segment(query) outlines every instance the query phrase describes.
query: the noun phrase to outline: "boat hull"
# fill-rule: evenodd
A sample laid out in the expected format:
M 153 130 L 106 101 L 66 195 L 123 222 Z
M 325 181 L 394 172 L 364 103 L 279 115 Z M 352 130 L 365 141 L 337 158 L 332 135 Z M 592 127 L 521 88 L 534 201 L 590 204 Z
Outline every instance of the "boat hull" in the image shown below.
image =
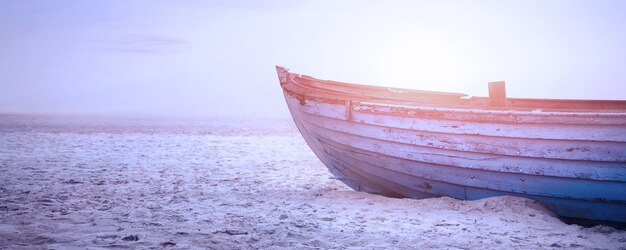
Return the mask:
M 540 201 L 559 216 L 590 220 L 626 223 L 626 116 L 613 110 L 598 112 L 578 112 L 566 111 L 543 112 L 503 109 L 485 110 L 455 105 L 430 105 L 378 98 L 375 93 L 350 93 L 350 84 L 331 82 L 331 88 L 321 88 L 325 81 L 289 73 L 279 68 L 279 77 L 289 109 L 299 130 L 312 150 L 336 177 L 355 190 L 396 197 L 423 198 L 446 196 L 466 200 L 506 195 L 526 197 Z M 442 98 L 454 99 L 454 94 L 444 94 Z M 422 99 L 428 101 L 432 94 L 426 93 Z

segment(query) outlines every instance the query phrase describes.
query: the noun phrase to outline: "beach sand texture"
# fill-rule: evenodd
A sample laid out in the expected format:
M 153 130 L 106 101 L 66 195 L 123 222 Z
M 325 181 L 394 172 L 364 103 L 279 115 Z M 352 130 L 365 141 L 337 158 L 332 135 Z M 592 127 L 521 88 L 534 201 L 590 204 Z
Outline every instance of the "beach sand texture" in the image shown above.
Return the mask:
M 511 197 L 499 197 L 473 201 L 462 201 L 446 197 L 420 200 L 390 198 L 353 191 L 332 177 L 325 167 L 310 150 L 290 120 L 216 120 L 212 121 L 91 117 L 27 116 L 0 115 L 0 249 L 100 249 L 122 248 L 223 249 L 277 249 L 284 248 L 307 249 L 388 249 L 392 248 L 429 249 L 538 249 L 626 249 L 626 232 L 603 226 L 588 228 L 565 224 L 533 200 Z

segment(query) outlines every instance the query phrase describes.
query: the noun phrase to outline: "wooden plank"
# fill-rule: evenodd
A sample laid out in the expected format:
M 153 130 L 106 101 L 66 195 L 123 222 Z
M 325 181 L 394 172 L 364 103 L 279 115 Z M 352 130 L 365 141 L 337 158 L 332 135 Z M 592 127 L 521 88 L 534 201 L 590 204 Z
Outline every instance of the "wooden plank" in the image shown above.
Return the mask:
M 488 171 L 466 168 L 460 168 L 443 165 L 412 161 L 380 154 L 374 154 L 337 143 L 325 138 L 321 141 L 325 144 L 327 150 L 331 149 L 341 153 L 342 158 L 349 158 L 355 161 L 367 162 L 374 167 L 387 169 L 408 175 L 467 187 L 472 187 L 509 192 L 517 194 L 529 194 L 542 196 L 594 200 L 602 200 L 608 202 L 626 202 L 626 197 L 622 194 L 626 193 L 626 182 L 603 182 L 539 175 L 531 175 L 520 173 L 509 173 Z
M 626 125 L 626 112 L 578 112 L 566 111 L 560 112 L 536 110 L 491 110 L 445 107 L 432 107 L 407 103 L 378 102 L 370 101 L 354 102 L 353 110 L 381 114 L 387 114 L 391 116 L 410 117 L 418 117 L 436 119 L 472 121 L 487 123 L 506 123 L 517 124 L 524 123 L 547 124 L 578 124 L 597 125 L 601 124 L 612 125 Z
M 568 124 L 514 124 L 486 123 L 471 121 L 455 120 L 430 119 L 418 117 L 409 117 L 391 116 L 384 114 L 376 114 L 367 112 L 351 111 L 351 120 L 355 122 L 383 126 L 393 128 L 397 128 L 428 132 L 432 132 L 465 135 L 476 135 L 500 137 L 535 139 L 560 140 L 596 141 L 619 142 L 626 142 L 626 126 L 616 125 L 590 125 Z M 331 116 L 321 113 L 317 114 L 329 117 Z
M 465 152 L 417 146 L 390 141 L 386 141 L 347 134 L 309 124 L 318 136 L 356 149 L 418 162 L 443 165 L 460 168 L 476 169 L 476 170 L 534 175 L 541 175 L 575 179 L 626 182 L 626 164 L 608 162 L 588 161 L 572 161 L 534 158 L 502 156 L 481 153 Z
M 572 140 L 626 142 L 626 126 L 616 125 L 586 124 L 535 124 L 519 123 L 515 124 L 501 123 L 487 123 L 470 120 L 457 120 L 426 118 L 415 116 L 406 117 L 377 112 L 368 112 L 358 108 L 358 105 L 348 101 L 344 103 L 335 104 L 323 103 L 311 100 L 302 101 L 286 94 L 287 103 L 293 108 L 308 113 L 338 119 L 349 119 L 355 122 L 384 126 L 394 128 L 408 129 L 429 132 L 478 135 L 519 138 L 538 139 Z
M 616 162 L 626 163 L 626 143 L 608 142 L 599 142 L 556 140 L 546 140 L 511 138 L 494 137 L 473 135 L 461 135 L 415 131 L 402 129 L 393 129 L 385 127 L 351 122 L 303 113 L 300 114 L 308 122 L 318 126 L 349 134 L 356 135 L 363 137 L 414 145 L 428 147 L 468 152 L 484 153 L 498 155 L 555 159 L 568 160 L 597 161 Z

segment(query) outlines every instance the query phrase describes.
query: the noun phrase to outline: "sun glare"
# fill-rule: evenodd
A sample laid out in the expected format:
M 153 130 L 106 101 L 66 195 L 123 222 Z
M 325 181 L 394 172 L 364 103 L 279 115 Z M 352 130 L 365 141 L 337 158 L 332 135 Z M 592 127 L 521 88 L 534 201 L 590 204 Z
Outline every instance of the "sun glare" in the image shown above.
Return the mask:
M 476 92 L 470 90 L 480 84 L 475 81 L 476 75 L 480 70 L 476 64 L 471 62 L 470 57 L 467 53 L 462 41 L 456 41 L 439 34 L 433 32 L 417 35 L 395 34 L 386 37 L 378 48 L 377 59 L 372 64 L 375 73 L 372 73 L 375 80 L 389 86 L 414 89 L 455 92 L 465 91 Z

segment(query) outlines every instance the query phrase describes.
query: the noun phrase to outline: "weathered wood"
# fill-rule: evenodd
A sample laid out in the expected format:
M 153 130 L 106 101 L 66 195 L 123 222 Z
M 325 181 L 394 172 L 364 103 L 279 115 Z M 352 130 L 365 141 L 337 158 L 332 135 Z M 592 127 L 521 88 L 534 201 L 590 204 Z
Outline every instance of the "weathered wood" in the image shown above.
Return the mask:
M 626 177 L 626 165 L 612 162 L 565 160 L 554 160 L 539 158 L 508 156 L 502 156 L 484 153 L 465 152 L 406 144 L 398 142 L 381 140 L 348 134 L 323 128 L 314 129 L 317 138 L 322 137 L 330 141 L 374 154 L 391 156 L 412 161 L 492 172 L 498 172 L 559 177 L 577 179 L 615 181 L 624 181 Z
M 472 152 L 506 156 L 542 158 L 551 159 L 618 162 L 626 165 L 626 143 L 554 140 L 527 139 L 495 137 L 475 135 L 462 135 L 397 129 L 373 125 L 350 122 L 302 113 L 302 117 L 307 124 L 357 136 L 420 146 L 467 152 Z
M 570 140 L 595 141 L 626 142 L 626 126 L 618 126 L 611 124 L 547 124 L 525 123 L 492 123 L 480 122 L 474 119 L 438 119 L 434 117 L 415 114 L 404 116 L 400 113 L 398 114 L 395 109 L 384 109 L 388 106 L 371 103 L 365 105 L 348 101 L 344 104 L 332 104 L 310 100 L 303 104 L 295 107 L 306 113 L 332 118 L 346 120 L 359 123 L 377 125 L 393 128 L 407 129 L 420 131 L 468 135 L 477 135 L 518 138 L 535 139 Z M 286 99 L 296 102 L 294 97 L 287 96 Z
M 505 82 L 503 81 L 498 81 L 494 82 L 489 82 L 488 85 L 488 89 L 490 101 L 490 105 L 495 106 L 506 106 L 507 102 L 506 91 Z
M 500 195 L 515 195 L 539 200 L 558 215 L 593 220 L 602 220 L 626 223 L 626 123 L 626 101 L 612 101 L 516 99 L 511 102 L 507 101 L 504 85 L 494 84 L 489 97 L 463 98 L 458 94 L 400 90 L 319 80 L 314 78 L 290 73 L 286 71 L 279 72 L 288 107 L 302 135 L 313 151 L 335 176 L 354 189 L 383 195 L 419 198 L 438 196 L 449 196 L 461 199 L 477 199 Z M 541 109 L 543 101 L 551 110 Z
M 602 183 L 590 180 L 581 180 L 541 175 L 531 175 L 520 173 L 512 173 L 481 171 L 464 168 L 457 168 L 444 165 L 419 162 L 358 150 L 323 138 L 322 142 L 326 144 L 324 149 L 336 151 L 344 159 L 366 162 L 378 168 L 383 168 L 412 176 L 463 186 L 495 190 L 500 190 L 513 193 L 537 195 L 554 197 L 567 198 L 574 192 L 578 194 L 576 199 L 601 200 L 619 202 L 626 190 L 626 185 L 618 182 L 608 182 Z M 528 183 L 536 183 L 529 186 Z

